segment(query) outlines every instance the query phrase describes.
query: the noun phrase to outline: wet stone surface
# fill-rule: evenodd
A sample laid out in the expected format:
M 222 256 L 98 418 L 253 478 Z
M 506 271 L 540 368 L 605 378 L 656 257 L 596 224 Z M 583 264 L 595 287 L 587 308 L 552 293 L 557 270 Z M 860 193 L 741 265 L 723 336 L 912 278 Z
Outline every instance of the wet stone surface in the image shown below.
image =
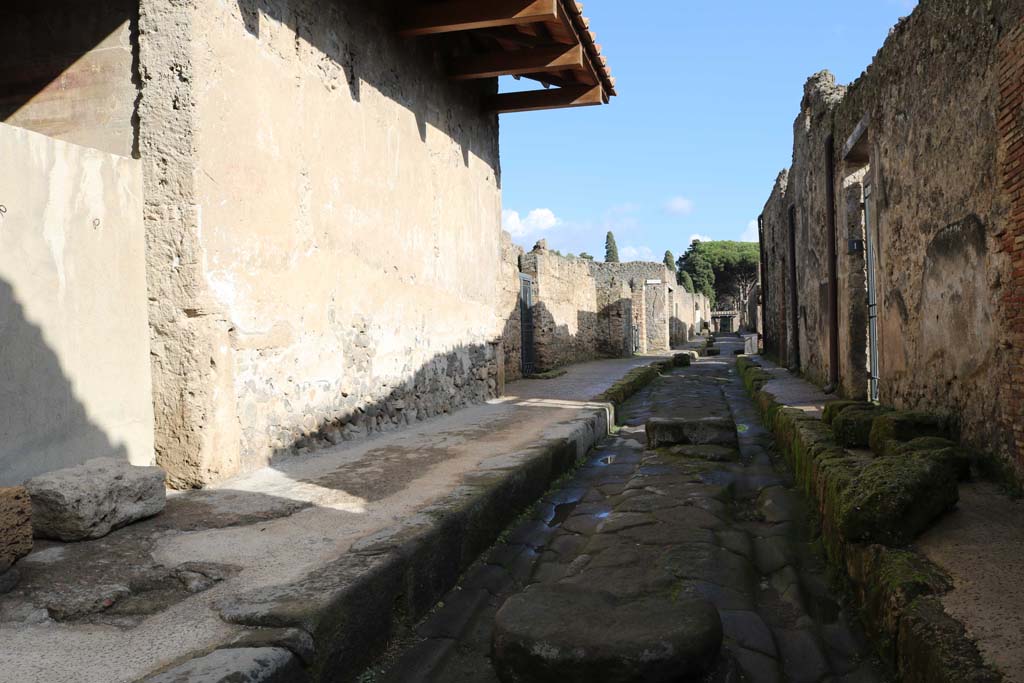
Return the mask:
M 686 604 L 714 606 L 723 634 L 720 652 L 699 680 L 814 683 L 827 681 L 868 683 L 889 680 L 857 628 L 854 616 L 830 590 L 805 501 L 776 457 L 771 434 L 764 428 L 736 373 L 731 348 L 719 358 L 705 358 L 665 375 L 630 399 L 620 410 L 625 426 L 602 442 L 575 474 L 552 491 L 478 563 L 425 621 L 362 680 L 455 682 L 474 681 L 557 680 L 545 672 L 517 662 L 518 673 L 494 664 L 496 620 L 499 610 L 515 595 L 516 621 L 523 622 L 522 606 L 529 593 L 589 591 L 599 599 L 560 602 L 559 614 L 570 631 L 575 625 L 583 638 L 594 639 L 595 626 L 586 605 Z M 736 423 L 737 447 L 689 445 L 647 450 L 645 424 L 652 418 L 726 418 Z M 587 680 L 631 680 L 611 674 Z

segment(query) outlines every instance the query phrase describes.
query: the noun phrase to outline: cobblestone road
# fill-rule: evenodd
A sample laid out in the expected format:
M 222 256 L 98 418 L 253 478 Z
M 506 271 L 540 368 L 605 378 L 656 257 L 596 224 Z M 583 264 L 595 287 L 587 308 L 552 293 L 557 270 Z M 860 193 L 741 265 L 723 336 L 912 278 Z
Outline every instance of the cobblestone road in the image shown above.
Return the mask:
M 790 488 L 790 478 L 774 460 L 773 446 L 737 376 L 731 355 L 706 359 L 662 377 L 623 405 L 624 428 L 605 440 L 573 477 L 551 491 L 522 524 L 507 535 L 418 628 L 367 680 L 455 682 L 498 680 L 490 661 L 495 616 L 502 603 L 531 584 L 572 584 L 625 599 L 701 597 L 718 608 L 725 637 L 719 662 L 708 681 L 874 682 L 887 680 L 853 623 L 854 619 L 831 594 L 802 495 Z M 734 419 L 740 447 L 685 447 L 647 451 L 644 424 L 651 417 L 713 417 Z M 725 355 L 740 346 L 721 342 Z M 588 618 L 582 614 L 567 615 L 567 620 Z

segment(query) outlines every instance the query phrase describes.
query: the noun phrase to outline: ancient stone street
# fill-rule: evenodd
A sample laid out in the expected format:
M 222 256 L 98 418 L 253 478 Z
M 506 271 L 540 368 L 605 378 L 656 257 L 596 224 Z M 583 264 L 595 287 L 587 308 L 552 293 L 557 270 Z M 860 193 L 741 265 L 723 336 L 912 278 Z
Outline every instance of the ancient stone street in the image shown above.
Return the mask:
M 883 681 L 886 675 L 859 634 L 855 617 L 830 586 L 803 495 L 792 489 L 792 481 L 774 455 L 773 438 L 763 427 L 737 375 L 731 353 L 740 342 L 719 342 L 724 354 L 667 373 L 629 400 L 621 410 L 622 429 L 601 442 L 580 469 L 552 490 L 512 529 L 388 658 L 362 680 L 413 681 L 496 681 L 500 670 L 507 681 L 678 680 L 679 672 L 708 673 L 710 680 L 791 681 Z M 683 445 L 647 450 L 645 424 L 653 418 L 726 418 L 735 424 L 735 445 Z M 658 660 L 672 663 L 668 674 L 648 670 L 654 645 L 660 645 Z M 649 629 L 650 623 L 681 611 L 690 619 L 674 618 L 675 629 Z M 649 616 L 633 618 L 629 610 L 639 603 Z

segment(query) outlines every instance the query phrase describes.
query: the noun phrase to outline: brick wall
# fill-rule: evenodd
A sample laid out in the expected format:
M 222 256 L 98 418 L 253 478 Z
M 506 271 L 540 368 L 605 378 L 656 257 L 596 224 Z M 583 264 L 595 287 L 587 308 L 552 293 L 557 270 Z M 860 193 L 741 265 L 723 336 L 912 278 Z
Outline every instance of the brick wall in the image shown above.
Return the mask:
M 1006 378 L 1007 399 L 1004 403 L 1004 420 L 1012 432 L 1012 450 L 1018 472 L 1024 472 L 1024 25 L 1019 25 L 1005 37 L 1000 45 L 998 127 L 1001 144 L 1001 186 L 1008 199 L 1009 220 L 1002 241 L 1004 250 L 1012 258 L 1012 271 L 1003 291 L 1002 304 L 1008 327 L 1008 337 L 1012 357 L 1009 374 Z

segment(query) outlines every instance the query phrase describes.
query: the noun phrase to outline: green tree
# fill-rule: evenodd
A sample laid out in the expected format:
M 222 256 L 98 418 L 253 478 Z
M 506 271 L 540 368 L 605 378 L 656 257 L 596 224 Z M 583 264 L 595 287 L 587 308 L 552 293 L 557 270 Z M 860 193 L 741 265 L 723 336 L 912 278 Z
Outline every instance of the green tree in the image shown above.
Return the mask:
M 757 282 L 759 257 L 759 247 L 757 243 L 726 241 L 712 241 L 706 242 L 694 241 L 684 256 L 680 258 L 680 268 L 690 274 L 696 290 L 709 294 L 713 307 L 720 302 L 739 307 L 745 307 L 751 287 Z
M 664 257 L 665 266 L 671 270 L 675 273 L 676 271 L 676 265 L 674 256 L 670 250 L 666 250 Z
M 579 256 L 579 258 L 590 261 L 594 261 L 594 257 L 588 253 L 586 252 L 582 252 Z
M 689 273 L 685 271 L 681 270 L 677 272 L 677 284 L 681 285 L 687 292 L 694 293 L 694 283 Z
M 610 263 L 619 263 L 619 256 L 615 239 L 613 232 L 609 231 L 606 237 L 606 242 L 605 249 L 606 247 L 605 262 Z

